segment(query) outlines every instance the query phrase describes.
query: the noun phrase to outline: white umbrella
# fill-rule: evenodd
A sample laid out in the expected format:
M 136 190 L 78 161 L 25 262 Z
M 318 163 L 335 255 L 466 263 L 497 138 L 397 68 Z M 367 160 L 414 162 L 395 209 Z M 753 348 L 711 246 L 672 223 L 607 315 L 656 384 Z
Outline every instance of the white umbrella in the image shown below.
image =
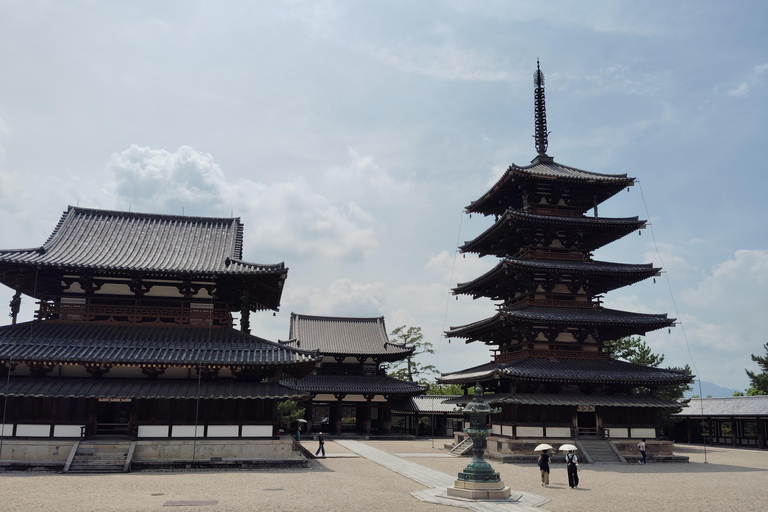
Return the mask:
M 574 445 L 570 444 L 564 444 L 559 447 L 559 451 L 577 451 L 578 449 L 579 448 Z
M 307 423 L 307 420 L 303 419 L 298 419 L 297 421 L 300 423 Z
M 551 445 L 547 444 L 540 444 L 535 447 L 534 451 L 551 450 L 554 448 Z

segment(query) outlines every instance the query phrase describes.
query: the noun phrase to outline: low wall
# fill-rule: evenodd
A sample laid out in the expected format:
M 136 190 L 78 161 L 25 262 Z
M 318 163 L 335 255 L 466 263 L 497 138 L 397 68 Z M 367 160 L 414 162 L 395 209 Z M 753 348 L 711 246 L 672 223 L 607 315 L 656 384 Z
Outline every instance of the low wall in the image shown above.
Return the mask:
M 39 439 L 26 440 L 16 439 L 4 439 L 0 453 L 0 469 L 48 469 L 59 470 L 63 469 L 75 441 Z
M 137 441 L 133 458 L 133 463 L 161 463 L 169 461 L 193 461 L 193 449 L 195 460 L 221 459 L 221 461 L 235 461 L 265 459 L 302 459 L 301 454 L 293 447 L 293 440 L 288 436 L 278 439 L 254 439 L 244 440 L 236 439 L 226 440 L 212 439 L 156 440 L 147 440 Z

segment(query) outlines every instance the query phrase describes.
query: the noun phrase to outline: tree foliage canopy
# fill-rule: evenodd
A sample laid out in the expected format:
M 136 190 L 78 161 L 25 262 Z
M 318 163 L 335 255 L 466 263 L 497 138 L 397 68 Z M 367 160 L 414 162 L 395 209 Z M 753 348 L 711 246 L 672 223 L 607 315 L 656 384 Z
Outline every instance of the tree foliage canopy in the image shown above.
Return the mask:
M 278 425 L 288 428 L 291 423 L 304 416 L 305 408 L 298 408 L 298 403 L 293 400 L 285 400 L 277 403 L 277 421 Z
M 758 373 L 745 370 L 750 380 L 750 387 L 747 391 L 747 396 L 768 395 L 768 342 L 764 346 L 767 355 L 760 357 L 762 356 L 751 355 L 752 360 L 758 364 L 762 371 Z
M 423 335 L 421 331 L 421 327 L 407 327 L 404 325 L 393 330 L 390 334 L 390 340 L 395 343 L 400 343 L 410 347 L 414 347 L 414 352 L 402 360 L 391 363 L 388 368 L 388 375 L 392 377 L 413 382 L 417 382 L 425 385 L 429 383 L 428 377 L 433 374 L 437 373 L 437 368 L 433 365 L 427 365 L 417 361 L 416 357 L 424 353 L 431 354 L 435 353 L 432 343 L 423 340 Z

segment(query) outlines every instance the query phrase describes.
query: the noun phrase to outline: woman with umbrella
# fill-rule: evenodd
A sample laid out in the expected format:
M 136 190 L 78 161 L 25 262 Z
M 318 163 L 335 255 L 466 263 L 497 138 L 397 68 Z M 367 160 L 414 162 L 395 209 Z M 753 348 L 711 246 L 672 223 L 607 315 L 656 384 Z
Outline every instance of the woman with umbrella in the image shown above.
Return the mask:
M 566 463 L 569 485 L 573 489 L 578 487 L 579 479 L 578 474 L 579 470 L 578 465 L 578 458 L 574 452 L 577 450 L 576 446 L 569 444 L 565 444 L 560 446 L 559 450 L 568 452 L 565 459 Z
M 546 444 L 539 444 L 533 451 L 542 451 L 542 452 L 538 459 L 538 465 L 540 470 L 541 478 L 541 485 L 546 488 L 549 484 L 549 475 L 550 471 L 549 464 L 550 457 L 547 452 L 554 448 L 550 445 Z

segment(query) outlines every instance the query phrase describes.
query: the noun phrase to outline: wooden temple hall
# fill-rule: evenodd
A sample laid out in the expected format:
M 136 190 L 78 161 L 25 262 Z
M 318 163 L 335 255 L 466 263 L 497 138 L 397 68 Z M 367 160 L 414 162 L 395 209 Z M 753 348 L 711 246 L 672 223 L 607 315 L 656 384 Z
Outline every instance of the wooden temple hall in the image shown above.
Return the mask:
M 594 260 L 592 252 L 644 227 L 646 222 L 635 217 L 613 218 L 598 216 L 598 206 L 635 182 L 625 174 L 605 174 L 590 172 L 556 162 L 548 153 L 543 73 L 537 68 L 534 78 L 536 156 L 528 166 L 511 165 L 501 178 L 487 192 L 467 206 L 465 211 L 490 217 L 495 221 L 486 231 L 460 247 L 461 252 L 500 259 L 493 269 L 472 281 L 456 285 L 454 293 L 499 301 L 494 315 L 467 325 L 451 327 L 446 336 L 484 344 L 492 348 L 493 360 L 477 367 L 442 375 L 437 382 L 460 384 L 468 388 L 479 382 L 489 393 L 490 402 L 501 407 L 501 413 L 490 416 L 495 437 L 488 440 L 489 450 L 509 451 L 513 440 L 563 438 L 657 439 L 660 435 L 659 415 L 676 409 L 679 405 L 656 395 L 665 386 L 689 383 L 692 377 L 675 370 L 646 367 L 613 359 L 604 342 L 668 327 L 674 323 L 666 314 L 643 314 L 606 308 L 601 305 L 602 294 L 655 276 L 661 270 L 649 264 L 619 263 Z M 454 404 L 468 399 L 453 399 Z
M 307 376 L 321 359 L 316 351 L 269 341 L 249 334 L 249 314 L 278 309 L 288 269 L 282 264 L 260 264 L 243 261 L 243 226 L 238 218 L 204 218 L 120 212 L 68 207 L 48 239 L 40 247 L 0 251 L 0 282 L 16 291 L 11 306 L 12 324 L 0 327 L 0 365 L 5 403 L 0 433 L 6 445 L 14 439 L 94 438 L 103 435 L 124 435 L 134 439 L 222 439 L 267 438 L 274 436 L 276 402 L 281 399 L 305 397 L 305 393 L 280 384 L 281 378 Z M 20 300 L 38 301 L 34 321 L 16 322 Z M 234 326 L 232 312 L 240 312 L 240 326 Z
M 393 432 L 393 406 L 413 396 L 423 394 L 425 389 L 418 384 L 386 376 L 384 364 L 405 359 L 413 353 L 414 347 L 391 342 L 388 338 L 384 318 L 338 317 L 312 316 L 291 313 L 289 340 L 281 343 L 287 346 L 320 352 L 322 363 L 311 374 L 299 379 L 290 376 L 282 380 L 281 384 L 308 394 L 309 398 L 305 403 L 307 432 L 319 432 L 369 434 L 389 434 Z M 400 432 L 399 424 L 396 419 L 395 432 Z

